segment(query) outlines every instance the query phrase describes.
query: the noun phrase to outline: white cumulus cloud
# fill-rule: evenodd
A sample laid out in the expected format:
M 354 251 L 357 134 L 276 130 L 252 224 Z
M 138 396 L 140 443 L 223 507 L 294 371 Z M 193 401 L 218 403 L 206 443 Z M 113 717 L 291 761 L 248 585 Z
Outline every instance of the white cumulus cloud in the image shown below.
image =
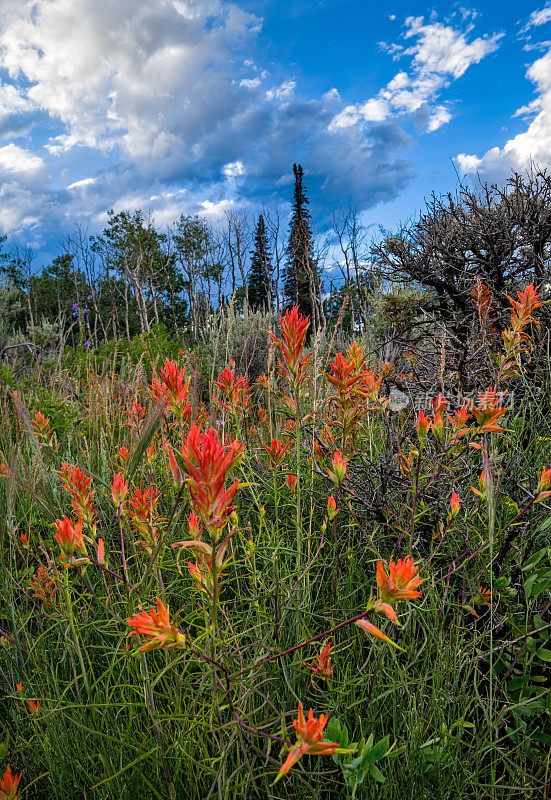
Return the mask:
M 451 112 L 440 104 L 434 108 L 430 108 L 445 87 L 462 76 L 471 65 L 478 63 L 487 55 L 497 49 L 501 33 L 468 40 L 469 34 L 438 22 L 425 23 L 422 17 L 408 17 L 405 22 L 404 40 L 416 39 L 414 43 L 407 48 L 402 45 L 384 45 L 385 49 L 398 58 L 411 56 L 411 71 L 400 71 L 373 97 L 364 102 L 348 106 L 332 119 L 331 129 L 346 127 L 359 123 L 380 122 L 397 115 L 412 114 L 424 108 L 429 109 L 429 113 L 425 113 L 428 131 L 434 131 L 451 119 Z
M 537 96 L 533 101 L 517 110 L 513 116 L 533 116 L 526 130 L 509 139 L 502 147 L 496 146 L 480 156 L 460 152 L 456 159 L 460 170 L 464 173 L 479 173 L 493 179 L 501 179 L 512 170 L 524 171 L 534 163 L 546 167 L 551 163 L 551 47 L 542 57 L 537 59 L 527 70 L 527 78 L 535 84 Z

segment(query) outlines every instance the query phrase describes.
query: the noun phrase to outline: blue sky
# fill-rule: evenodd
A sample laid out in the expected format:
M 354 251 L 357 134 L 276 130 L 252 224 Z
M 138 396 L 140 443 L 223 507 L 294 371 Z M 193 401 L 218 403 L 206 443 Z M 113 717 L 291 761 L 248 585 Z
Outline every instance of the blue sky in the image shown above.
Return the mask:
M 279 204 L 283 210 L 291 195 L 292 162 L 303 163 L 316 229 L 322 233 L 333 212 L 350 204 L 361 210 L 364 223 L 391 229 L 421 208 L 424 196 L 456 189 L 456 172 L 465 180 L 503 180 L 512 169 L 525 170 L 532 161 L 545 165 L 551 160 L 551 4 L 525 2 L 437 3 L 420 8 L 417 3 L 332 0 L 234 0 L 2 0 L 0 22 L 0 229 L 9 240 L 33 246 L 39 263 L 47 262 L 76 221 L 87 226 L 91 233 L 102 230 L 108 209 L 151 209 L 160 225 L 168 224 L 182 213 L 200 213 L 218 224 L 228 210 L 244 210 L 251 218 L 264 208 Z

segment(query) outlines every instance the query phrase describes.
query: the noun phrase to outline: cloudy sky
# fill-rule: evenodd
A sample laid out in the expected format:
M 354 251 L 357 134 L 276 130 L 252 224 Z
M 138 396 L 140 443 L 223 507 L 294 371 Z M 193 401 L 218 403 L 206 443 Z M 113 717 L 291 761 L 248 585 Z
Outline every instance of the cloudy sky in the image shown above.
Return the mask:
M 243 208 L 253 215 L 263 207 L 290 199 L 293 161 L 302 162 L 314 216 L 321 230 L 333 211 L 350 203 L 361 210 L 366 223 L 390 227 L 411 215 L 431 192 L 454 190 L 458 177 L 500 180 L 512 169 L 551 161 L 551 4 L 486 0 L 475 5 L 445 2 L 420 7 L 418 3 L 330 0 L 5 0 L 0 0 L 0 229 L 10 241 L 29 243 L 45 261 L 75 221 L 87 224 L 91 232 L 101 229 L 108 209 L 152 209 L 161 225 L 185 213 L 201 213 L 216 221 L 229 208 Z

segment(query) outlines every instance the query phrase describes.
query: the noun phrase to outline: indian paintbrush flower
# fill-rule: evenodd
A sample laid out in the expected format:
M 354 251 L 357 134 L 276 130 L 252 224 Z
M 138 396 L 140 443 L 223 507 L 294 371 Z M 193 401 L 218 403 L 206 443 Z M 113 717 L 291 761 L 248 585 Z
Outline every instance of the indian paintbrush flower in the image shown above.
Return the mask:
M 336 516 L 339 510 L 336 506 L 336 502 L 334 496 L 330 495 L 328 499 L 327 504 L 327 512 L 329 521 L 332 521 Z
M 451 516 L 454 517 L 459 513 L 460 507 L 460 501 L 459 496 L 455 490 L 452 494 L 450 502 Z
M 393 606 L 402 600 L 419 598 L 421 594 L 417 589 L 425 580 L 417 575 L 418 567 L 414 566 L 413 558 L 409 556 L 396 562 L 391 557 L 389 563 L 389 572 L 387 573 L 381 561 L 377 562 L 376 578 L 379 591 L 379 598 L 369 606 L 376 613 L 383 614 L 395 624 L 400 625 L 399 621 Z M 366 632 L 390 644 L 398 649 L 402 649 L 367 619 L 357 620 L 356 624 Z
M 551 484 L 551 468 L 548 469 L 544 467 L 541 473 L 536 490 L 536 495 L 535 502 L 540 502 L 547 498 L 547 497 L 551 496 L 551 491 L 548 491 Z
M 283 361 L 279 361 L 279 371 L 282 376 L 299 385 L 305 380 L 307 367 L 311 359 L 311 354 L 303 356 L 302 352 L 305 344 L 306 336 L 309 325 L 309 318 L 300 314 L 298 306 L 294 306 L 292 309 L 288 309 L 285 315 L 280 317 L 280 323 L 282 331 L 282 339 L 276 337 L 271 331 L 267 332 L 271 339 L 282 355 Z
M 313 674 L 325 677 L 329 677 L 333 673 L 333 669 L 331 665 L 331 658 L 330 654 L 332 646 L 332 640 L 328 639 L 323 642 L 320 653 L 316 657 L 315 667 L 305 662 L 302 663 L 311 670 Z
M 429 418 L 428 418 L 421 409 L 418 414 L 417 420 L 415 424 L 419 440 L 421 441 L 428 435 L 431 425 Z
M 138 648 L 141 652 L 162 648 L 166 649 L 174 647 L 179 648 L 185 647 L 186 641 L 185 635 L 179 632 L 177 628 L 170 620 L 169 607 L 163 605 L 161 598 L 156 597 L 156 609 L 144 611 L 142 605 L 137 606 L 141 613 L 134 613 L 132 617 L 126 620 L 127 624 L 133 628 L 126 636 L 136 635 L 144 638 L 147 642 Z
M 344 457 L 341 451 L 336 451 L 333 456 L 331 465 L 332 469 L 327 468 L 328 474 L 333 484 L 337 487 L 341 485 L 347 475 L 347 471 L 348 459 Z
M 272 439 L 270 446 L 263 442 L 263 446 L 269 456 L 270 462 L 270 468 L 273 470 L 281 463 L 284 458 L 287 451 L 291 446 L 291 442 L 286 443 L 282 440 Z
M 117 508 L 125 503 L 125 501 L 129 488 L 128 481 L 124 480 L 123 475 L 119 472 L 114 475 L 111 485 L 111 495 L 114 503 Z
M 67 561 L 72 564 L 75 562 L 74 556 L 75 552 L 82 556 L 86 556 L 86 549 L 82 530 L 83 528 L 82 518 L 76 522 L 66 516 L 62 520 L 56 519 L 55 524 L 57 532 L 54 537 L 61 547 L 63 560 Z
M 403 559 L 399 558 L 396 563 L 391 556 L 389 563 L 389 573 L 387 574 L 381 561 L 377 562 L 376 578 L 381 601 L 391 605 L 404 599 L 416 599 L 422 595 L 417 589 L 425 580 L 417 575 L 418 567 L 414 566 L 413 558 L 409 556 Z
M 0 778 L 0 800 L 17 800 L 17 790 L 21 777 L 21 772 L 18 776 L 12 774 L 9 764 L 2 778 Z
M 229 521 L 231 515 L 234 510 L 233 500 L 239 488 L 240 481 L 236 480 L 226 489 L 225 482 L 230 471 L 240 459 L 244 449 L 243 445 L 236 440 L 232 440 L 227 445 L 220 440 L 218 433 L 213 427 L 203 433 L 193 424 L 181 448 L 181 453 L 187 473 L 187 481 L 189 486 L 193 510 L 201 520 L 210 535 L 217 537 Z
M 302 703 L 299 702 L 297 719 L 292 722 L 297 734 L 297 743 L 291 750 L 285 762 L 280 769 L 275 782 L 287 774 L 303 755 L 307 754 L 316 755 L 333 755 L 337 753 L 351 752 L 351 750 L 340 748 L 338 743 L 323 741 L 323 730 L 328 720 L 327 716 L 321 713 L 318 720 L 313 715 L 313 709 L 309 710 L 307 720 L 304 716 Z
M 68 492 L 71 497 L 71 504 L 76 514 L 91 531 L 94 537 L 96 532 L 95 516 L 95 512 L 92 501 L 93 492 L 88 491 L 91 481 L 91 477 L 87 476 L 80 468 L 64 461 L 58 473 L 62 481 L 63 488 Z

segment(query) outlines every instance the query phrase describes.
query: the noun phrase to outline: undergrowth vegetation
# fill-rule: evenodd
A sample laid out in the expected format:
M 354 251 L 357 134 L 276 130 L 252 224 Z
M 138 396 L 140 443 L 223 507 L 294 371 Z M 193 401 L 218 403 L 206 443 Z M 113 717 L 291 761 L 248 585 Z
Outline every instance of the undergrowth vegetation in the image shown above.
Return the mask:
M 540 294 L 530 285 L 510 302 L 510 314 L 501 334 L 494 323 L 491 294 L 479 283 L 473 291 L 479 316 L 470 365 L 480 391 L 464 397 L 443 352 L 436 376 L 441 390 L 427 398 L 419 372 L 420 351 L 407 350 L 393 363 L 378 363 L 363 342 L 308 340 L 308 321 L 293 308 L 255 342 L 255 369 L 241 373 L 233 360 L 217 369 L 224 342 L 195 351 L 150 335 L 153 358 L 119 356 L 116 346 L 103 352 L 67 353 L 59 362 L 23 376 L 3 367 L 0 406 L 0 731 L 0 797 L 43 798 L 370 798 L 539 798 L 548 796 L 551 784 L 548 669 L 550 660 L 551 522 L 551 393 L 548 333 L 539 329 Z

